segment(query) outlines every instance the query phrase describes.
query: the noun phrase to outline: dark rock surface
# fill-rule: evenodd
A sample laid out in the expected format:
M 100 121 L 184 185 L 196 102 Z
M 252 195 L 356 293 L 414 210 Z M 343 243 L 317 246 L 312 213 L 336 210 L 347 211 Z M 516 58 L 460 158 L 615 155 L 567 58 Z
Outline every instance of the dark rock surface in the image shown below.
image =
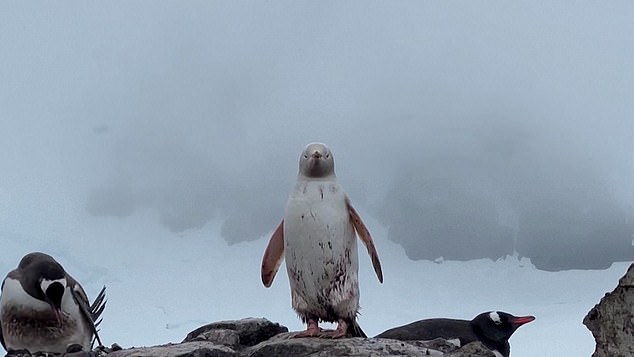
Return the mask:
M 235 357 L 240 355 L 236 351 L 231 348 L 208 341 L 195 341 L 193 342 L 186 342 L 178 344 L 168 344 L 159 346 L 136 348 L 126 349 L 108 354 L 107 357 L 195 357 Z
M 455 351 L 446 353 L 446 357 L 479 357 L 483 356 L 490 357 L 497 357 L 492 351 L 485 347 L 482 343 L 478 342 L 472 342 Z
M 342 356 L 374 357 L 381 356 L 473 357 L 494 357 L 496 356 L 479 342 L 467 344 L 461 348 L 443 339 L 437 339 L 429 341 L 411 341 L 405 342 L 391 339 L 369 338 L 347 338 L 334 340 L 327 338 L 294 338 L 295 332 L 288 332 L 287 328 L 263 318 L 248 318 L 240 320 L 215 322 L 201 327 L 189 333 L 183 342 L 147 347 L 135 347 L 124 349 L 115 344 L 110 348 L 100 347 L 90 352 L 68 353 L 61 357 L 232 357 L 266 357 L 309 356 L 313 357 Z M 40 355 L 31 355 L 26 350 L 24 354 L 10 354 L 9 357 L 40 357 Z M 49 354 L 44 356 L 50 357 L 54 355 Z
M 634 264 L 631 264 L 627 272 L 619 281 L 618 285 L 611 293 L 607 293 L 598 304 L 593 307 L 585 317 L 583 322 L 592 333 L 596 342 L 596 347 L 592 357 L 629 357 L 634 356 Z
M 255 345 L 272 337 L 281 333 L 288 332 L 288 328 L 263 318 L 244 318 L 246 319 L 216 322 L 205 325 L 194 330 L 187 335 L 183 342 L 206 340 L 234 348 L 246 347 Z
M 325 338 L 293 338 L 295 333 L 289 333 L 287 328 L 263 318 L 248 318 L 240 320 L 215 322 L 201 327 L 189 333 L 182 343 L 149 347 L 133 348 L 110 352 L 107 357 L 250 357 L 303 356 L 319 357 L 332 356 L 423 356 L 450 357 L 492 357 L 495 355 L 479 343 L 472 343 L 460 348 L 444 340 L 402 342 L 397 340 L 370 338 L 351 338 L 334 340 Z
M 341 356 L 437 356 L 443 356 L 442 352 L 436 351 L 395 340 L 383 339 L 350 338 L 338 340 L 317 338 L 293 338 L 295 333 L 285 333 L 274 337 L 267 341 L 261 343 L 246 350 L 244 356 L 253 357 L 309 356 L 314 357 Z

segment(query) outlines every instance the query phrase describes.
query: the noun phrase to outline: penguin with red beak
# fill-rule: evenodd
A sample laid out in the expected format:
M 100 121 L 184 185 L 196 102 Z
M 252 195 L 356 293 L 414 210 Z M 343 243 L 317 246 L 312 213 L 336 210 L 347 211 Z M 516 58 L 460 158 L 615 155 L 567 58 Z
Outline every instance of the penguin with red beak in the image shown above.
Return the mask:
M 515 316 L 505 312 L 497 311 L 483 312 L 470 321 L 466 320 L 439 318 L 420 320 L 403 326 L 392 328 L 374 337 L 401 340 L 431 340 L 437 338 L 442 338 L 456 343 L 460 347 L 475 341 L 479 341 L 497 355 L 504 357 L 510 357 L 510 345 L 508 341 L 512 334 L 521 326 L 534 320 L 534 316 Z
M 2 283 L 0 299 L 0 342 L 7 352 L 28 350 L 31 354 L 40 352 L 62 354 L 72 345 L 74 350 L 79 346 L 85 351 L 90 351 L 95 338 L 101 344 L 96 327 L 101 322 L 99 318 L 105 307 L 105 287 L 99 294 L 91 306 L 85 292 L 79 283 L 63 269 L 57 261 L 47 254 L 37 252 L 28 254 L 22 258 L 17 268 L 8 273 Z

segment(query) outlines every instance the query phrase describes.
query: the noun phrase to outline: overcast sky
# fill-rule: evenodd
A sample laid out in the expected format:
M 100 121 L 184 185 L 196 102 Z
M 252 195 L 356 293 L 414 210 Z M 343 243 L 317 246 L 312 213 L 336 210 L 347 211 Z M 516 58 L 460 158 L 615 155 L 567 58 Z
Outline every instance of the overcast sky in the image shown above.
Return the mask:
M 570 233 L 569 241 L 588 240 L 579 249 L 594 250 L 607 239 L 616 251 L 631 253 L 631 224 L 634 190 L 634 4 L 627 1 L 605 3 L 586 1 L 569 4 L 546 1 L 516 2 L 279 2 L 68 1 L 64 2 L 3 2 L 0 6 L 0 221 L 5 231 L 37 223 L 52 214 L 59 215 L 60 226 L 83 215 L 125 217 L 140 211 L 154 211 L 165 228 L 177 232 L 199 228 L 214 217 L 226 218 L 222 236 L 229 242 L 258 239 L 277 225 L 296 172 L 299 153 L 309 141 L 325 141 L 333 150 L 338 178 L 361 212 L 378 217 L 390 228 L 390 239 L 411 247 L 411 258 L 469 257 L 472 247 L 459 252 L 465 241 L 504 245 L 500 255 L 519 249 L 521 254 L 540 257 L 553 249 L 548 244 Z M 447 236 L 446 227 L 462 227 L 453 243 L 434 252 L 424 230 L 437 223 L 441 237 Z M 464 236 L 466 232 L 480 231 L 483 237 Z M 619 231 L 606 234 L 607 226 Z

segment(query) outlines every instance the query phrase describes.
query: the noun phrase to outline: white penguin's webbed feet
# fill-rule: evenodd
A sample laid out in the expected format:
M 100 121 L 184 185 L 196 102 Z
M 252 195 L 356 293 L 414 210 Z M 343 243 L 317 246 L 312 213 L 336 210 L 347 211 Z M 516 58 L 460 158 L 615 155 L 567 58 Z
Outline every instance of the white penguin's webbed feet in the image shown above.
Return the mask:
M 321 337 L 322 333 L 320 327 L 319 329 L 318 323 L 316 319 L 309 318 L 308 320 L 307 318 L 307 326 L 306 330 L 299 333 L 294 336 L 294 338 L 311 337 Z

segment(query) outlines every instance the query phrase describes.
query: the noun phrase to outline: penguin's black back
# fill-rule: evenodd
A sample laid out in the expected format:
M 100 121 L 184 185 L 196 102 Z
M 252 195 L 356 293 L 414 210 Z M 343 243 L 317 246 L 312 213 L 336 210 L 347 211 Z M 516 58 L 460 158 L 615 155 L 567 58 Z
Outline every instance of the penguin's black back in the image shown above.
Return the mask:
M 401 340 L 431 340 L 436 338 L 451 339 L 459 338 L 462 345 L 479 340 L 471 326 L 470 321 L 464 320 L 440 318 L 434 318 L 413 322 L 409 324 L 387 330 L 376 336 L 378 338 L 385 338 Z

